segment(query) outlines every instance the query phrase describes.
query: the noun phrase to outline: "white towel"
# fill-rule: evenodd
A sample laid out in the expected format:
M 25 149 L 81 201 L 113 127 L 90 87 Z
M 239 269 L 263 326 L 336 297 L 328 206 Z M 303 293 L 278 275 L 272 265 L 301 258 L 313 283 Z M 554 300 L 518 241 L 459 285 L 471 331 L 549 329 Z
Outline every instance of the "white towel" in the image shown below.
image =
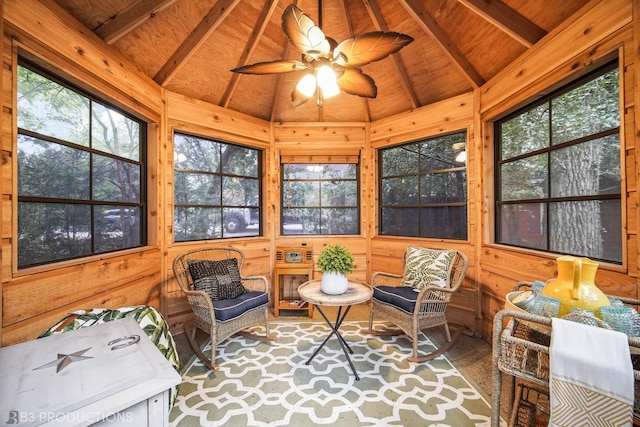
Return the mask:
M 633 417 L 634 387 L 634 378 L 627 336 L 619 332 L 552 317 L 552 327 L 549 362 L 550 366 L 550 399 L 551 419 L 550 426 L 558 427 L 591 426 L 631 426 Z

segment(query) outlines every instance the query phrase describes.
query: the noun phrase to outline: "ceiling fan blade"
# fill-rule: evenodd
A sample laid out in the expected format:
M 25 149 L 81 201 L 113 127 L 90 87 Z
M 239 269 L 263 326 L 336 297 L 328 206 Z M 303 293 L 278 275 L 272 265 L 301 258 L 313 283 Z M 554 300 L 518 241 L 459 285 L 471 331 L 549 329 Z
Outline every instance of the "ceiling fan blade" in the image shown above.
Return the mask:
M 371 98 L 375 98 L 377 95 L 377 87 L 373 79 L 369 76 L 363 73 L 359 68 L 349 67 L 345 67 L 341 76 L 337 79 L 337 83 L 341 90 L 348 94 Z
M 275 60 L 277 61 L 262 62 L 254 64 L 242 66 L 231 70 L 233 72 L 247 74 L 273 74 L 284 73 L 303 70 L 308 68 L 308 65 L 300 61 L 294 60 Z
M 322 56 L 326 57 L 330 55 L 331 49 L 330 43 L 323 32 L 313 21 L 310 17 L 305 14 L 292 3 L 285 10 L 282 16 L 282 29 L 294 47 L 304 54 L 312 56 L 316 58 Z
M 344 40 L 334 49 L 333 57 L 335 63 L 345 66 L 358 66 L 365 65 L 371 62 L 380 60 L 391 54 L 396 52 L 414 40 L 411 36 L 395 32 L 385 32 L 380 31 L 374 32 L 366 33 L 357 37 Z
M 315 90 L 314 93 L 310 96 L 308 96 L 304 94 L 299 90 L 298 91 L 297 85 L 295 86 L 291 94 L 291 98 L 292 104 L 295 108 L 303 104 L 313 97 L 315 94 Z

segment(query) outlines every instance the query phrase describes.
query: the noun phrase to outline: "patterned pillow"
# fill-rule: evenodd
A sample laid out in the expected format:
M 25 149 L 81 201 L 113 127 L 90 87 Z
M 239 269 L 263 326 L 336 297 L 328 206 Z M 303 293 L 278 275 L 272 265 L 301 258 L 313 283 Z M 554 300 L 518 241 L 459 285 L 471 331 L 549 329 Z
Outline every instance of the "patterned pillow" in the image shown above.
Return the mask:
M 194 282 L 195 289 L 204 291 L 214 300 L 232 299 L 244 294 L 246 290 L 242 284 L 241 278 L 236 258 L 234 258 L 216 261 L 204 260 L 186 260 L 189 266 L 189 270 Z
M 404 281 L 402 285 L 412 287 L 417 291 L 428 285 L 433 285 L 441 287 L 447 287 L 452 261 L 457 252 L 453 250 L 439 250 L 423 248 L 419 248 L 408 246 L 407 253 Z

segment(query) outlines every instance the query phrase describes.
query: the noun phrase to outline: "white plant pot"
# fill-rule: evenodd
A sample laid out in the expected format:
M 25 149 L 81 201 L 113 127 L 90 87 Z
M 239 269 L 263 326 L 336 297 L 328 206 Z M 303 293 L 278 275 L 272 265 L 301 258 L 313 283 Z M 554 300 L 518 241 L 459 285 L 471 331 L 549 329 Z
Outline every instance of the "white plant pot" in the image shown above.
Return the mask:
M 334 272 L 324 272 L 321 279 L 321 288 L 322 292 L 326 294 L 337 295 L 345 293 L 348 289 L 348 281 L 346 275 L 340 273 Z

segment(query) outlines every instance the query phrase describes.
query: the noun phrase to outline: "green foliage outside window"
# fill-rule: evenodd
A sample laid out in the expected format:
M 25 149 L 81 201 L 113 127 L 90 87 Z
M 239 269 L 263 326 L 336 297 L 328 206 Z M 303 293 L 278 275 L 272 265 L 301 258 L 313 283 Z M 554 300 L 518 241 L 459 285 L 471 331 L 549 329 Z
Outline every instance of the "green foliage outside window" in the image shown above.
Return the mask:
M 496 242 L 508 245 L 587 257 L 618 263 L 622 262 L 622 209 L 621 196 L 619 72 L 613 63 L 496 123 L 497 151 Z
M 467 193 L 465 156 L 466 152 L 466 132 L 459 132 L 451 135 L 446 135 L 383 149 L 379 153 L 380 175 L 380 209 L 379 234 L 386 235 L 455 239 L 467 239 Z
M 256 236 L 261 234 L 260 205 L 260 150 L 181 133 L 175 133 L 174 140 L 174 241 L 185 241 L 230 238 L 244 236 Z
M 360 233 L 358 164 L 353 163 L 283 163 L 282 168 L 282 175 L 281 234 L 286 235 L 355 235 Z
M 18 67 L 17 103 L 18 201 L 18 266 L 26 267 L 144 245 L 144 183 L 142 141 L 145 130 L 142 123 L 22 62 Z

